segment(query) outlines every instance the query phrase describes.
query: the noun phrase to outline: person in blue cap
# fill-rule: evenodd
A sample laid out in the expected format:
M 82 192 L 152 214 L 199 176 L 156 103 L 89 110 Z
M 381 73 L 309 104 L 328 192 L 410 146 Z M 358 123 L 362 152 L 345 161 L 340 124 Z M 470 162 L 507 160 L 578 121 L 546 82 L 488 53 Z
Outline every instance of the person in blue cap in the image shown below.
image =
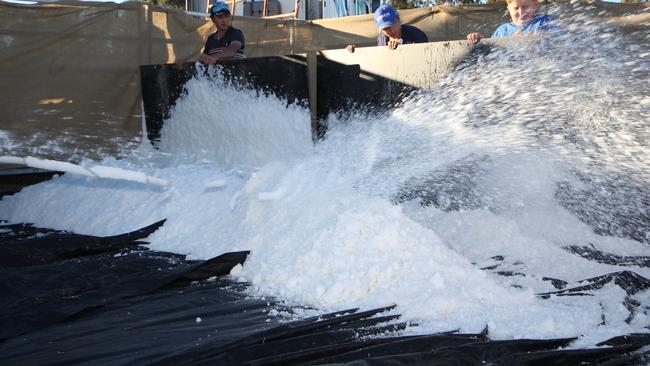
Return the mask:
M 406 24 L 402 24 L 400 20 L 399 14 L 393 6 L 385 4 L 378 7 L 374 14 L 374 18 L 379 30 L 379 34 L 377 41 L 377 46 L 385 46 L 390 49 L 396 49 L 401 44 L 427 43 L 428 39 L 425 33 L 416 27 Z M 348 51 L 354 52 L 355 47 L 354 43 L 347 46 Z
M 242 31 L 230 25 L 232 18 L 229 6 L 223 2 L 216 2 L 209 10 L 210 17 L 217 30 L 214 34 L 210 35 L 207 39 L 201 56 L 199 61 L 208 64 L 214 64 L 222 60 L 236 58 L 244 58 L 244 53 L 245 39 Z
M 552 16 L 545 14 L 539 14 L 538 11 L 540 7 L 538 0 L 506 0 L 509 14 L 511 18 L 511 22 L 500 25 L 492 35 L 492 38 L 516 37 L 528 34 L 533 34 L 558 27 L 553 23 L 554 19 Z M 479 32 L 473 32 L 467 35 L 467 40 L 472 44 L 478 43 L 483 37 Z

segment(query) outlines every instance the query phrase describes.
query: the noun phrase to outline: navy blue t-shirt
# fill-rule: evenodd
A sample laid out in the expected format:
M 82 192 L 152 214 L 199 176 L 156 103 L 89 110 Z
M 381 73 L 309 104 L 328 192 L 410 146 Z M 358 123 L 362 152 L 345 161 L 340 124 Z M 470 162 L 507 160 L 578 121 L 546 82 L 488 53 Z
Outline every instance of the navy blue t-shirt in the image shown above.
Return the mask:
M 240 49 L 236 53 L 234 57 L 237 58 L 244 58 L 244 44 L 245 46 L 244 36 L 242 31 L 231 26 L 230 26 L 223 37 L 221 38 L 218 37 L 218 31 L 208 37 L 205 44 L 203 53 L 207 55 L 217 55 L 230 45 L 231 41 L 239 41 L 241 45 Z
M 402 44 L 427 43 L 428 39 L 425 33 L 419 29 L 413 26 L 406 24 L 402 24 L 401 27 Z M 380 31 L 377 41 L 377 46 L 385 46 L 388 44 L 389 38 Z

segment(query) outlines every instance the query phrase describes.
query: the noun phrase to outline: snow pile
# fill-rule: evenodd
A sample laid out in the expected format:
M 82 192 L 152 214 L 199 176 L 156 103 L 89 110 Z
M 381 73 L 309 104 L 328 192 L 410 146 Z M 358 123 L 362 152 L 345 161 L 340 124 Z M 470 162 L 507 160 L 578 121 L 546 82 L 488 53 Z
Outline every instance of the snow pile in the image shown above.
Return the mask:
M 243 90 L 233 87 L 227 82 L 218 79 L 194 78 L 185 86 L 193 92 L 191 98 L 184 98 L 177 103 L 172 117 L 166 121 L 162 129 L 159 145 L 161 150 L 177 155 L 177 159 L 185 158 L 189 161 L 194 161 L 198 158 L 209 159 L 228 166 L 245 165 L 260 165 L 270 161 L 304 156 L 312 150 L 309 111 L 292 104 L 285 108 L 281 107 L 287 101 L 282 101 L 273 95 L 265 95 L 254 90 Z
M 188 254 L 194 258 L 207 258 L 238 249 L 253 251 L 244 266 L 234 269 L 232 276 L 252 283 L 257 295 L 273 296 L 326 310 L 399 304 L 396 311 L 421 325 L 409 332 L 480 331 L 487 325 L 493 338 L 582 337 L 576 346 L 591 345 L 610 337 L 631 332 L 647 332 L 648 317 L 642 310 L 630 315 L 622 303 L 628 296 L 619 286 L 607 286 L 593 295 L 541 298 L 535 295 L 556 290 L 549 278 L 573 281 L 626 269 L 585 259 L 562 249 L 569 245 L 583 245 L 624 256 L 647 255 L 647 244 L 625 230 L 610 232 L 598 224 L 598 212 L 642 214 L 637 183 L 647 181 L 647 148 L 635 142 L 647 133 L 647 121 L 638 102 L 648 86 L 629 78 L 610 80 L 602 68 L 575 70 L 580 75 L 559 77 L 568 50 L 559 46 L 540 60 L 529 60 L 510 54 L 495 54 L 479 61 L 484 74 L 472 68 L 450 77 L 435 91 L 412 96 L 402 108 L 383 118 L 332 120 L 327 138 L 313 148 L 310 141 L 308 112 L 276 99 L 234 90 L 219 92 L 205 80 L 194 80 L 162 133 L 161 152 L 144 146 L 126 160 L 105 159 L 101 164 L 167 180 L 167 187 L 67 175 L 29 188 L 0 202 L 0 218 L 96 235 L 124 233 L 166 218 L 166 224 L 149 238 L 152 248 Z M 598 205 L 573 208 L 558 193 L 561 186 L 605 198 Z M 586 115 L 580 111 L 592 89 L 608 97 L 608 113 Z M 615 207 L 609 205 L 606 182 L 623 179 L 620 191 L 631 197 Z M 650 305 L 648 290 L 630 297 L 644 307 Z M 599 50 L 597 40 L 586 50 L 575 50 L 585 57 Z M 650 277 L 650 268 L 632 267 L 640 276 Z M 622 78 L 623 62 L 609 74 Z M 560 102 L 566 93 L 577 93 L 565 104 Z M 487 89 L 492 91 L 488 99 L 475 98 Z M 511 275 L 499 275 L 488 268 L 497 268 Z M 588 105 L 603 107 L 603 98 Z M 536 65 L 549 75 L 534 73 Z

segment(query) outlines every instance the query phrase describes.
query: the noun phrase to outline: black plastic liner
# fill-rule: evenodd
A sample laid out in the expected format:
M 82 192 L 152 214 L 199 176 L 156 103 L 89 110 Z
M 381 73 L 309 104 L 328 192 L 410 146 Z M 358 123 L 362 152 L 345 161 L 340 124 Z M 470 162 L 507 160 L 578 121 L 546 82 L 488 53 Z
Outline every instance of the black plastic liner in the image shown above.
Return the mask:
M 366 311 L 351 309 L 287 323 L 286 317 L 270 316 L 271 310 L 291 314 L 293 309 L 274 299 L 252 298 L 246 295 L 247 284 L 233 282 L 226 276 L 234 266 L 244 262 L 249 252 L 227 253 L 207 261 L 189 261 L 180 255 L 146 250 L 141 240 L 163 225 L 163 220 L 139 231 L 116 236 L 101 238 L 43 229 L 24 224 L 0 226 L 0 315 L 0 365 L 310 365 L 335 364 L 358 365 L 452 365 L 483 364 L 506 365 L 581 365 L 585 364 L 624 365 L 647 363 L 650 334 L 621 335 L 601 343 L 597 349 L 564 350 L 574 339 L 520 340 L 498 341 L 490 339 L 488 329 L 478 334 L 462 334 L 455 332 L 416 336 L 402 336 L 399 332 L 407 327 L 394 312 L 394 306 Z M 542 295 L 549 296 L 596 288 L 609 280 L 639 285 L 626 288 L 633 292 L 646 287 L 647 280 L 623 271 L 619 274 L 591 279 L 583 286 Z

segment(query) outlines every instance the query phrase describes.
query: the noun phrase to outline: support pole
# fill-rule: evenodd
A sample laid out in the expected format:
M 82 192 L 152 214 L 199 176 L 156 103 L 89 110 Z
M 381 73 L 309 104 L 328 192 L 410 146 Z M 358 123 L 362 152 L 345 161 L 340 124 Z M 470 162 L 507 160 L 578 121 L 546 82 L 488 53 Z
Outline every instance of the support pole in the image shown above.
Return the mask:
M 311 122 L 312 139 L 315 143 L 319 138 L 319 124 L 317 112 L 317 51 L 313 50 L 307 52 L 307 72 L 309 103 Z

